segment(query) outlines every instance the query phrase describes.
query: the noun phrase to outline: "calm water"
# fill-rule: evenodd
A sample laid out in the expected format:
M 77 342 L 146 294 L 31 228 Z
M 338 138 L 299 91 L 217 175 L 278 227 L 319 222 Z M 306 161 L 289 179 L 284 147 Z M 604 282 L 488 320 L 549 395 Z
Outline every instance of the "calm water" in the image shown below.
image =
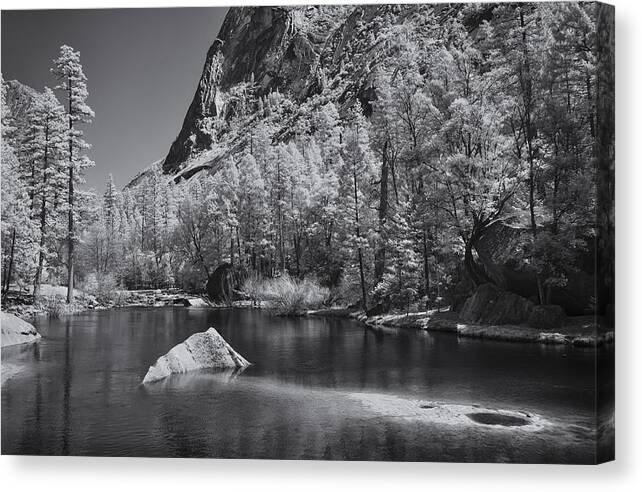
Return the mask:
M 593 462 L 593 431 L 595 351 L 576 348 L 488 342 L 409 330 L 375 332 L 353 321 L 316 318 L 276 318 L 255 310 L 222 310 L 191 308 L 134 309 L 93 312 L 60 320 L 40 319 L 36 324 L 44 339 L 35 344 L 2 349 L 3 370 L 21 370 L 2 387 L 2 454 L 151 456 L 306 459 L 563 462 Z M 242 374 L 203 372 L 174 376 L 162 382 L 144 386 L 140 383 L 149 366 L 176 344 L 213 325 L 236 350 L 254 364 Z M 486 409 L 517 410 L 538 419 L 538 429 L 481 425 L 466 417 L 468 405 Z

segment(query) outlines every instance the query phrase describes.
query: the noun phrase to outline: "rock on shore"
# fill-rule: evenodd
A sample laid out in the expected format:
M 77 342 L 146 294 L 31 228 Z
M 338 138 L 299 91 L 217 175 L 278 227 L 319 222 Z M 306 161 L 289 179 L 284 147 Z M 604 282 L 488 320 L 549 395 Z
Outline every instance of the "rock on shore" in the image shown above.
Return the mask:
M 9 313 L 1 312 L 1 346 L 3 347 L 25 343 L 33 342 L 41 337 L 33 325 Z
M 210 328 L 205 332 L 196 333 L 174 347 L 166 354 L 160 357 L 153 366 L 151 366 L 143 380 L 143 384 L 157 381 L 163 379 L 172 374 L 181 373 L 207 368 L 245 368 L 251 364 L 233 349 L 214 328 Z
M 186 307 L 209 307 L 210 305 L 203 299 L 202 298 L 190 297 L 191 298 L 186 298 L 183 302 Z

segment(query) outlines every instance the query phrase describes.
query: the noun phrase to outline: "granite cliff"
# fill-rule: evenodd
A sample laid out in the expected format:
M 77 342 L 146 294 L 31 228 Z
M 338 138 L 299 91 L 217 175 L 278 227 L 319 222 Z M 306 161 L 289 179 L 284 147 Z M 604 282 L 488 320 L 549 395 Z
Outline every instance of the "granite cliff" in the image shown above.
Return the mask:
M 180 131 L 163 162 L 163 171 L 168 174 L 175 174 L 181 171 L 192 157 L 210 148 L 220 135 L 212 126 L 212 119 L 228 119 L 236 112 L 234 93 L 251 91 L 254 97 L 262 98 L 274 91 L 283 93 L 299 103 L 321 92 L 329 93 L 344 109 L 359 100 L 366 114 L 370 111 L 369 104 L 376 96 L 375 67 L 388 57 L 394 56 L 394 28 L 402 26 L 408 17 L 422 15 L 435 15 L 445 21 L 452 15 L 462 15 L 468 28 L 475 29 L 482 21 L 492 16 L 492 6 L 435 5 L 322 6 L 284 7 L 242 7 L 230 9 L 218 35 L 208 51 L 200 80 Z

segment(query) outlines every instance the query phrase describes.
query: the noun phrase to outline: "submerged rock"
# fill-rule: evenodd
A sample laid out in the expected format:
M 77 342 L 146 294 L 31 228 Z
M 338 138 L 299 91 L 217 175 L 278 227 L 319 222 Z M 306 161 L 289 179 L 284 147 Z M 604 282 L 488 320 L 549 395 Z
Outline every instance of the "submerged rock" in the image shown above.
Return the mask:
M 210 328 L 205 332 L 196 333 L 174 347 L 166 354 L 160 357 L 154 365 L 150 367 L 144 379 L 143 384 L 161 380 L 174 373 L 182 373 L 205 368 L 220 368 L 224 369 L 245 368 L 251 364 L 233 349 L 214 328 Z
M 1 312 L 1 346 L 3 347 L 25 343 L 33 342 L 41 337 L 33 325 L 9 313 Z

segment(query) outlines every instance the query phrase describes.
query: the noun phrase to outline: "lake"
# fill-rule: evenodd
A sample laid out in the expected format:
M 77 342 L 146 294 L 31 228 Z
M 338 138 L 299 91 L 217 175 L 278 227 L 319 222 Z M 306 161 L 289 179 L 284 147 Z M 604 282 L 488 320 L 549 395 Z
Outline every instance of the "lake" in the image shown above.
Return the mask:
M 372 460 L 585 463 L 594 462 L 594 431 L 596 350 L 564 346 L 510 343 L 461 338 L 453 334 L 399 329 L 373 330 L 356 321 L 315 317 L 280 318 L 257 309 L 137 308 L 90 312 L 61 319 L 40 318 L 34 323 L 44 338 L 35 344 L 2 349 L 3 370 L 10 367 L 21 371 L 2 386 L 2 454 Z M 140 385 L 148 367 L 177 343 L 213 325 L 230 344 L 253 365 L 241 373 L 203 371 L 173 376 L 156 384 Z M 611 360 L 613 349 L 601 349 L 600 355 Z M 497 412 L 507 419 L 496 423 Z

